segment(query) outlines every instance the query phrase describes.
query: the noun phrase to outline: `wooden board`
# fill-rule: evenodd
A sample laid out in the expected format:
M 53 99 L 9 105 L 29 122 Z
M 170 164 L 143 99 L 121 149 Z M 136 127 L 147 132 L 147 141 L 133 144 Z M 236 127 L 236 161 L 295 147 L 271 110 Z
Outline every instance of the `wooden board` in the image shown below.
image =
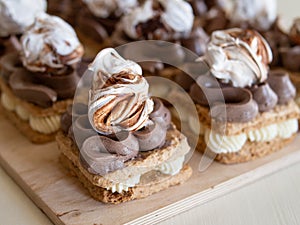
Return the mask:
M 190 162 L 194 170 L 193 176 L 188 182 L 180 186 L 176 186 L 169 189 L 153 195 L 145 199 L 125 203 L 118 205 L 107 205 L 94 201 L 82 187 L 80 183 L 74 178 L 69 176 L 58 162 L 58 158 L 59 152 L 55 143 L 43 145 L 34 145 L 30 143 L 18 133 L 16 129 L 6 121 L 0 111 L 0 163 L 8 173 L 21 187 L 31 198 L 50 218 L 56 224 L 61 224 L 72 225 L 79 224 L 84 225 L 117 224 L 153 224 L 180 213 L 231 191 L 257 179 L 300 161 L 300 152 L 299 150 L 300 136 L 298 135 L 295 141 L 288 147 L 278 152 L 266 157 L 252 162 L 230 166 L 214 163 L 204 172 L 197 171 L 201 156 L 199 152 L 195 152 Z

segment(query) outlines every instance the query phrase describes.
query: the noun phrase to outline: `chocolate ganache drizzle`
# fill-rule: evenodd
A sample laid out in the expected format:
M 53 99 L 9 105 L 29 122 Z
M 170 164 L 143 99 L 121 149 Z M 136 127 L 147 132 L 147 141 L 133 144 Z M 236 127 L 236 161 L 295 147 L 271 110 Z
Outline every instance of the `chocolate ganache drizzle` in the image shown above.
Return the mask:
M 76 64 L 79 63 L 83 54 L 83 48 L 77 38 L 76 34 L 72 28 L 60 18 L 42 13 L 37 16 L 33 25 L 28 28 L 21 38 L 21 60 L 24 67 L 15 69 L 9 76 L 8 81 L 14 93 L 19 97 L 33 103 L 43 107 L 48 107 L 58 100 L 70 98 L 73 96 L 79 79 L 75 69 Z M 15 58 L 11 57 L 12 65 Z
M 268 71 L 268 65 L 271 61 L 272 57 L 272 53 L 268 44 L 258 33 L 252 30 L 235 29 L 217 31 L 213 33 L 206 54 L 199 60 L 206 62 L 209 67 L 208 72 L 204 75 L 200 75 L 190 89 L 190 93 L 194 101 L 201 105 L 211 107 L 211 117 L 219 121 L 238 122 L 248 122 L 255 118 L 259 112 L 264 112 L 272 110 L 277 104 L 281 105 L 286 104 L 295 97 L 295 88 L 292 84 L 287 74 L 282 71 Z
M 167 132 L 171 121 L 170 112 L 158 98 L 150 98 L 148 92 L 149 85 L 146 80 L 142 75 L 142 71 L 140 66 L 132 61 L 123 59 L 114 49 L 109 48 L 101 51 L 89 67 L 89 70 L 93 72 L 93 80 L 89 95 L 89 100 L 88 107 L 80 103 L 73 104 L 72 114 L 70 108 L 62 117 L 62 127 L 64 132 L 73 138 L 80 150 L 80 154 L 82 165 L 90 172 L 96 174 L 104 175 L 115 170 L 125 167 L 125 162 L 138 156 L 139 151 L 149 151 L 160 147 L 164 145 Z M 71 126 L 70 120 L 74 120 Z

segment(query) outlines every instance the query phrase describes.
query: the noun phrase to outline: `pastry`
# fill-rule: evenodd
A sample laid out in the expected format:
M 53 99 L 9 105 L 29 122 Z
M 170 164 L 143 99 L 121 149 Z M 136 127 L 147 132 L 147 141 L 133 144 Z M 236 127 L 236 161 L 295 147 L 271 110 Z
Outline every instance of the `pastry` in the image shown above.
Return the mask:
M 86 55 L 91 58 L 94 58 L 98 51 L 106 47 L 111 46 L 111 43 L 109 39 L 110 36 L 115 29 L 116 25 L 123 15 L 126 14 L 139 5 L 138 0 L 109 0 L 111 1 L 103 0 L 83 0 L 83 5 L 76 18 L 76 22 L 74 26 L 80 38 L 85 46 L 86 51 Z
M 124 56 L 140 63 L 146 73 L 152 75 L 158 75 L 172 79 L 178 71 L 173 67 L 178 67 L 185 61 L 193 61 L 198 56 L 203 54 L 208 40 L 208 37 L 205 32 L 195 20 L 192 8 L 186 1 L 180 0 L 147 0 L 141 5 L 122 17 L 120 21 L 112 35 L 111 40 L 114 46 L 122 45 L 133 41 L 150 40 L 156 40 L 152 41 L 137 42 L 132 44 L 126 45 L 121 48 Z M 182 47 L 188 48 L 191 52 L 183 48 Z
M 83 48 L 71 26 L 58 17 L 49 15 L 45 13 L 41 13 L 36 18 L 35 23 L 25 31 L 21 38 L 21 50 L 20 55 L 16 54 L 11 54 L 6 56 L 1 59 L 1 75 L 0 84 L 2 92 L 1 97 L 1 103 L 3 111 L 16 127 L 28 138 L 35 143 L 42 143 L 54 140 L 55 133 L 60 129 L 60 116 L 71 102 L 79 79 L 75 66 L 79 63 L 83 53 Z
M 123 59 L 114 49 L 108 48 L 101 51 L 90 66 L 87 76 L 92 77 L 92 84 L 87 85 L 90 87 L 88 104 L 76 101 L 77 95 L 73 106 L 62 117 L 61 121 L 62 131 L 58 133 L 56 140 L 61 153 L 61 160 L 68 170 L 79 179 L 92 197 L 101 202 L 118 204 L 130 200 L 143 198 L 174 185 L 181 184 L 191 176 L 192 170 L 185 162 L 185 156 L 189 153 L 190 149 L 185 136 L 179 132 L 171 122 L 170 113 L 158 98 L 150 98 L 148 91 L 149 85 L 143 76 L 141 67 L 133 61 Z
M 268 44 L 260 34 L 253 30 L 244 30 L 237 28 L 233 29 L 223 30 L 213 32 L 205 56 L 200 60 L 207 64 L 208 69 L 207 73 L 198 76 L 196 82 L 191 86 L 190 95 L 196 103 L 200 124 L 200 130 L 196 130 L 193 126 L 195 118 L 190 118 L 190 126 L 192 131 L 200 132 L 199 149 L 202 153 L 206 150 L 214 156 L 217 161 L 228 164 L 244 162 L 269 154 L 280 149 L 293 140 L 298 128 L 299 109 L 294 100 L 296 91 L 287 74 L 281 71 L 269 71 L 268 65 L 272 60 L 272 53 Z
M 6 53 L 10 52 L 14 50 L 19 47 L 18 39 L 15 36 L 23 33 L 27 27 L 31 25 L 34 21 L 35 17 L 37 14 L 46 10 L 46 6 L 47 4 L 45 0 L 38 0 L 33 3 L 31 0 L 22 0 L 18 1 L 4 0 L 0 0 L 0 57 Z

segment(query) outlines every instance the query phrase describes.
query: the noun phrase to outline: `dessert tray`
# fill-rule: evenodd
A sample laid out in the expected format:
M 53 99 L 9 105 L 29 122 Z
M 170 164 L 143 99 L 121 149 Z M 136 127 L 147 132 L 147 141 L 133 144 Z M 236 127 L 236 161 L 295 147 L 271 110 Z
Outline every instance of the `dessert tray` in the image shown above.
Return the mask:
M 78 180 L 70 176 L 64 169 L 59 162 L 59 152 L 55 142 L 43 145 L 33 145 L 17 132 L 17 131 L 4 117 L 0 110 L 0 164 L 15 181 L 26 193 L 39 208 L 46 213 L 51 220 L 56 224 L 74 225 L 77 224 L 87 225 L 126 224 L 155 224 L 189 209 L 225 194 L 246 184 L 300 161 L 300 135 L 287 147 L 280 151 L 263 158 L 250 162 L 237 165 L 225 165 L 214 162 L 205 172 L 200 172 L 198 169 L 201 158 L 201 154 L 195 151 L 189 163 L 193 169 L 193 175 L 187 182 L 179 186 L 172 187 L 144 199 L 131 201 L 117 205 L 99 203 L 91 198 L 86 191 L 81 185 Z

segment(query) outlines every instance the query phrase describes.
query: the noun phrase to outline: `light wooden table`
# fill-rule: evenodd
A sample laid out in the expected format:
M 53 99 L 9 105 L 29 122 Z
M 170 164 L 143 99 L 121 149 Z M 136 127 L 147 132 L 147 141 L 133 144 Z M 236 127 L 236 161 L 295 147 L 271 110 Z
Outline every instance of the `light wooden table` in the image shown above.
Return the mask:
M 163 224 L 208 224 L 219 225 L 244 224 L 267 225 L 265 224 L 280 225 L 284 224 L 295 225 L 300 225 L 300 164 L 296 164 L 279 172 L 233 192 L 181 214 L 162 223 Z M 49 220 L 32 202 L 16 184 L 7 175 L 0 166 L 0 225 L 48 225 L 52 224 Z M 284 15 L 289 19 L 296 16 L 300 16 L 300 0 L 278 0 L 278 7 L 279 13 Z

